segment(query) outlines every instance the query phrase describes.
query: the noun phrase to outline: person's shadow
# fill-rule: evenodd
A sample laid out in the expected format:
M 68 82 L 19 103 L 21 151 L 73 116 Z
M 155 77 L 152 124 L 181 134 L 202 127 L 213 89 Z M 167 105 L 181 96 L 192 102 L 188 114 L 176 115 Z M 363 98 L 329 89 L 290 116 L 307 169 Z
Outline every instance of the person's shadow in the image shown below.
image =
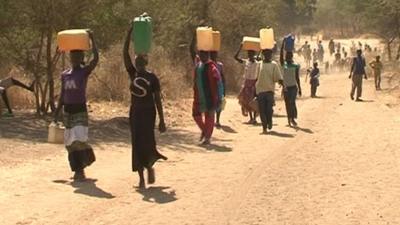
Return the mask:
M 221 145 L 213 144 L 209 144 L 205 145 L 202 144 L 198 145 L 206 150 L 210 151 L 223 152 L 231 152 L 233 149 L 230 147 Z
M 64 180 L 54 180 L 53 182 L 55 183 L 69 185 L 75 188 L 74 193 L 86 195 L 92 197 L 102 198 L 109 199 L 115 198 L 115 196 L 110 193 L 107 192 L 96 186 L 97 179 L 86 179 L 85 181 L 81 182 L 74 181 L 72 182 Z
M 290 128 L 293 128 L 296 132 L 300 131 L 308 134 L 314 134 L 314 132 L 310 129 L 306 128 L 302 128 L 298 126 L 293 126 Z
M 290 134 L 282 133 L 275 131 L 268 131 L 267 133 L 263 133 L 260 135 L 267 135 L 279 137 L 284 138 L 294 138 L 294 135 Z
M 364 99 L 361 101 L 357 101 L 360 103 L 372 103 L 376 101 L 372 100 L 364 100 Z
M 146 189 L 141 188 L 137 188 L 137 192 L 143 195 L 143 201 L 145 201 L 160 204 L 164 204 L 173 202 L 177 200 L 175 190 L 165 191 L 166 189 L 170 189 L 170 187 L 150 187 Z
M 237 134 L 238 132 L 229 126 L 223 125 L 219 127 L 217 127 L 217 129 L 221 129 L 223 131 L 227 133 Z

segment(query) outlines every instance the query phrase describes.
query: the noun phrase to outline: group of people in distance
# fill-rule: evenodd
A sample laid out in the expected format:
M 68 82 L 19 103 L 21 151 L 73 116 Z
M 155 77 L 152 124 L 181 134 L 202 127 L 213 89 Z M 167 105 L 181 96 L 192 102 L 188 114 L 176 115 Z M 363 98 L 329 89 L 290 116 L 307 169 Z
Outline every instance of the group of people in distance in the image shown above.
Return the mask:
M 293 52 L 285 52 L 283 44 L 281 49 L 279 64 L 273 60 L 274 49 L 264 49 L 259 53 L 253 50 L 247 50 L 247 54 L 248 58 L 244 59 L 239 56 L 242 49 L 242 44 L 234 57 L 239 63 L 244 64 L 244 81 L 238 97 L 242 110 L 243 116 L 249 116 L 249 124 L 256 124 L 259 113 L 263 127 L 263 133 L 266 134 L 273 128 L 272 116 L 275 103 L 274 95 L 275 93 L 275 84 L 278 83 L 282 86 L 289 126 L 297 126 L 297 110 L 296 101 L 297 95 L 302 95 L 300 80 L 300 66 L 293 61 Z M 222 96 L 218 88 L 220 83 L 225 90 L 223 70 L 223 64 L 217 60 L 218 52 L 200 51 L 196 52 L 194 39 L 191 46 L 191 55 L 195 64 L 194 81 L 194 91 L 193 114 L 194 119 L 201 130 L 201 140 L 204 145 L 210 144 L 213 131 L 216 110 L 220 107 Z M 319 79 L 316 75 L 312 79 Z M 218 121 L 217 125 L 219 125 L 219 116 Z
M 276 49 L 262 49 L 260 53 L 248 50 L 246 59 L 240 59 L 241 45 L 234 58 L 240 63 L 244 65 L 244 82 L 238 97 L 244 116 L 249 116 L 249 124 L 256 124 L 258 114 L 261 118 L 263 134 L 268 134 L 273 128 L 273 118 L 276 84 L 281 85 L 287 116 L 288 126 L 297 126 L 298 113 L 296 103 L 297 95 L 302 96 L 300 77 L 300 65 L 294 62 L 294 52 L 286 51 L 282 43 L 278 63 L 272 59 Z M 132 60 L 130 52 L 130 46 L 132 39 L 133 25 L 128 30 L 123 50 L 124 65 L 130 80 L 131 101 L 129 119 L 132 143 L 132 171 L 137 172 L 139 177 L 139 188 L 145 188 L 146 184 L 144 171 L 147 170 L 147 183 L 151 184 L 155 182 L 155 172 L 153 166 L 159 159 L 166 160 L 168 159 L 157 150 L 154 128 L 157 114 L 159 118 L 158 130 L 162 133 L 167 131 L 164 117 L 161 94 L 161 85 L 156 75 L 147 69 L 148 61 L 148 56 L 144 54 L 135 55 Z M 68 152 L 69 165 L 74 174 L 72 178 L 77 181 L 82 181 L 86 179 L 85 168 L 91 165 L 96 159 L 93 149 L 88 142 L 88 133 L 89 119 L 87 105 L 86 89 L 89 77 L 99 62 L 99 54 L 94 37 L 93 32 L 88 31 L 92 46 L 93 57 L 86 66 L 85 61 L 85 53 L 81 50 L 73 50 L 69 52 L 71 68 L 64 71 L 61 75 L 61 93 L 53 121 L 58 123 L 60 111 L 62 110 L 65 129 L 65 146 Z M 220 127 L 220 117 L 225 103 L 226 87 L 223 62 L 218 61 L 218 51 L 197 51 L 195 34 L 189 50 L 194 66 L 192 116 L 200 131 L 200 141 L 202 145 L 210 145 L 214 127 Z M 356 101 L 361 101 L 362 87 L 363 78 L 368 79 L 365 70 L 366 63 L 361 50 L 357 50 L 357 55 L 352 61 L 350 77 L 353 83 L 351 93 L 351 100 L 356 95 Z M 12 78 L 8 78 L 0 81 L 0 92 L 11 115 L 12 113 L 6 93 L 7 88 L 15 85 L 34 92 L 34 81 L 30 87 Z M 316 61 L 308 71 L 310 75 L 311 97 L 315 97 L 319 83 L 320 70 Z M 381 73 L 383 66 L 379 56 L 369 64 L 374 69 L 376 89 L 380 89 Z M 307 41 L 303 49 L 307 49 L 307 66 L 311 59 L 309 46 Z M 322 41 L 319 46 L 323 52 Z
M 353 40 L 350 49 L 351 54 L 355 57 L 349 57 L 344 45 L 343 47 L 340 42 L 335 42 L 332 38 L 328 44 L 329 54 L 335 58 L 332 64 L 333 68 L 339 72 L 345 69 L 350 69 L 350 74 L 349 78 L 352 79 L 352 87 L 350 96 L 352 100 L 361 101 L 362 89 L 362 80 L 367 78 L 366 66 L 370 66 L 373 72 L 376 90 L 381 90 L 381 77 L 383 66 L 381 58 L 378 54 L 378 49 L 374 48 L 375 59 L 367 65 L 365 57 L 363 55 L 363 44 L 358 41 L 358 48 Z M 311 96 L 315 98 L 316 88 L 319 84 L 319 80 L 314 78 L 319 77 L 320 71 L 318 67 L 318 63 L 324 63 L 326 73 L 331 67 L 329 61 L 325 62 L 323 61 L 324 57 L 324 49 L 321 41 L 318 42 L 318 50 L 314 49 L 315 56 L 310 57 L 311 47 L 307 40 L 299 51 L 304 58 L 306 66 L 310 65 L 311 57 L 314 62 L 313 68 L 306 71 L 310 74 Z M 373 51 L 370 45 L 365 44 L 364 49 L 367 54 L 372 54 Z

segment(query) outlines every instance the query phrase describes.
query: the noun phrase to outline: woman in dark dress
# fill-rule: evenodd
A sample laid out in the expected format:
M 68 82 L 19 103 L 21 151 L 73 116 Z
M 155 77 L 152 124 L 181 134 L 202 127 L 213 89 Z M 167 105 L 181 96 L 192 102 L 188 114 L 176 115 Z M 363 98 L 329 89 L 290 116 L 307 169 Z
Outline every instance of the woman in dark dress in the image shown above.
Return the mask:
M 154 130 L 155 126 L 156 110 L 157 110 L 159 117 L 159 131 L 162 133 L 166 131 L 160 92 L 160 84 L 156 75 L 146 70 L 148 60 L 146 55 L 137 55 L 135 59 L 135 67 L 133 64 L 129 52 L 131 37 L 133 30 L 132 25 L 128 32 L 123 50 L 124 62 L 126 69 L 130 77 L 131 83 L 130 88 L 131 92 L 130 123 L 132 142 L 132 170 L 138 172 L 140 180 L 139 184 L 139 188 L 145 188 L 144 169 L 147 169 L 148 175 L 148 183 L 152 185 L 155 181 L 155 175 L 153 167 L 154 163 L 160 159 L 166 160 L 168 159 L 157 151 Z

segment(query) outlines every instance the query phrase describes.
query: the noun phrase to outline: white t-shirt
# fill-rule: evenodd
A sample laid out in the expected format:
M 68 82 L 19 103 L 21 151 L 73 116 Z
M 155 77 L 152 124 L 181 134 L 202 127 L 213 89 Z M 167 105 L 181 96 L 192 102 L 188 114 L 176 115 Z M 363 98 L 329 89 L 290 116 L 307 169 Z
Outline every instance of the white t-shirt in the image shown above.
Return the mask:
M 245 62 L 244 79 L 253 80 L 257 80 L 257 75 L 258 77 L 260 63 L 256 61 L 254 62 L 249 61 L 251 60 L 246 59 Z

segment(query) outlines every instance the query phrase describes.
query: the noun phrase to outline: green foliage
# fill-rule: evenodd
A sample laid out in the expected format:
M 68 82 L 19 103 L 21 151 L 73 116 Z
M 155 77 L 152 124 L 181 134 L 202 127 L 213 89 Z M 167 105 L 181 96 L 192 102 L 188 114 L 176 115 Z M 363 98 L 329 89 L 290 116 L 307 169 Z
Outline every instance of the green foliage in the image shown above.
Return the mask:
M 316 13 L 316 18 L 315 23 L 320 29 L 331 30 L 341 30 L 343 36 L 347 32 L 352 34 L 365 32 L 368 33 L 374 33 L 385 39 L 389 40 L 395 37 L 400 37 L 400 1 L 396 0 L 365 0 L 361 1 L 357 0 L 320 0 L 318 4 L 318 9 Z
M 53 101 L 52 91 L 48 92 L 46 88 L 53 89 L 53 73 L 59 73 L 60 67 L 54 66 L 58 61 L 55 40 L 57 32 L 65 29 L 78 28 L 89 28 L 93 30 L 99 46 L 103 51 L 116 44 L 121 43 L 132 19 L 145 11 L 154 19 L 154 45 L 168 54 L 169 60 L 173 65 L 187 66 L 191 65 L 188 52 L 189 45 L 196 27 L 203 21 L 221 31 L 223 35 L 224 56 L 232 55 L 244 35 L 257 36 L 260 28 L 268 26 L 274 27 L 277 35 L 293 32 L 296 28 L 309 24 L 315 11 L 316 0 L 255 0 L 245 2 L 241 0 L 130 0 L 36 0 L 0 0 L 0 46 L 3 50 L 0 54 L 1 62 L 18 66 L 33 77 L 41 81 L 42 107 L 47 95 Z

